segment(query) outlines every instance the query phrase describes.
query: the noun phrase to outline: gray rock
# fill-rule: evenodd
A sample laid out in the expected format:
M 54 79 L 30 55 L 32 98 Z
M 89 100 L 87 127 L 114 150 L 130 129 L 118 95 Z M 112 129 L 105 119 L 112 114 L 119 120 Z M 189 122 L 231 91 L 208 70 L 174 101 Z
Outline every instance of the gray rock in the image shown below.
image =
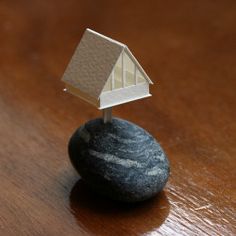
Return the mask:
M 113 199 L 128 202 L 133 202 L 145 200 L 153 196 L 162 190 L 166 183 L 169 175 L 169 163 L 167 158 L 161 147 L 149 133 L 140 127 L 130 122 L 117 118 L 113 118 L 112 122 L 104 124 L 102 119 L 97 119 L 89 121 L 84 125 L 77 129 L 71 138 L 69 144 L 69 154 L 71 162 L 80 175 L 88 185 L 97 192 Z

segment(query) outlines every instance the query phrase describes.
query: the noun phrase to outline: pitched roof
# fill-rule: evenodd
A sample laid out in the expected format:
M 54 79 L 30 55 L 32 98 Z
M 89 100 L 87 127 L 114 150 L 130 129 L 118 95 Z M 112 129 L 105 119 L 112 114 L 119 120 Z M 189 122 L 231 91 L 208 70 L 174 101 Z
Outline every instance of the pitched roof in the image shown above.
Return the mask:
M 100 34 L 87 28 L 84 34 L 70 61 L 62 78 L 62 81 L 71 85 L 76 88 L 77 88 L 93 97 L 98 99 L 120 55 L 125 50 L 129 56 L 133 59 L 139 69 L 150 83 L 153 83 L 146 74 L 140 65 L 129 50 L 126 45 Z

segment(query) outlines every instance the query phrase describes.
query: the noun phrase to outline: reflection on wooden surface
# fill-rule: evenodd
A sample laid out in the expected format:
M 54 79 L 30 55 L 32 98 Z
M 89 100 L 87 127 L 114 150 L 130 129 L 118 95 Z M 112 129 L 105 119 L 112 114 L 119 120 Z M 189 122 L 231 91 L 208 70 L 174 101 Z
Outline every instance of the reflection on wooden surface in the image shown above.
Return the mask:
M 236 187 L 235 182 L 236 152 L 235 144 L 236 136 L 236 72 L 235 61 L 236 49 L 235 44 L 236 0 L 223 1 L 193 0 L 171 1 L 107 1 L 53 0 L 49 1 L 35 0 L 1 0 L 0 5 L 0 175 L 1 180 L 0 209 L 0 235 L 8 236 L 35 235 L 119 235 L 235 235 Z M 147 130 L 160 141 L 171 163 L 171 176 L 163 193 L 151 201 L 138 206 L 120 206 L 90 195 L 80 182 L 69 161 L 67 150 L 68 139 L 77 127 L 89 120 L 102 115 L 95 108 L 75 97 L 63 93 L 63 84 L 60 79 L 86 26 L 127 44 L 155 84 L 151 88 L 152 97 L 113 108 L 114 115 L 134 122 Z
M 111 235 L 111 231 L 113 235 L 128 234 L 133 234 L 138 231 L 140 234 L 155 230 L 155 229 L 160 227 L 168 215 L 170 206 L 164 192 L 162 192 L 156 197 L 145 202 L 133 204 L 128 204 L 120 203 L 106 199 L 97 195 L 89 190 L 82 180 L 79 180 L 72 189 L 70 197 L 70 202 L 71 210 L 77 221 L 79 226 L 85 229 L 89 233 L 105 235 Z M 109 224 L 109 228 L 105 227 L 101 227 L 105 221 L 107 226 Z M 89 221 L 85 218 L 89 215 Z

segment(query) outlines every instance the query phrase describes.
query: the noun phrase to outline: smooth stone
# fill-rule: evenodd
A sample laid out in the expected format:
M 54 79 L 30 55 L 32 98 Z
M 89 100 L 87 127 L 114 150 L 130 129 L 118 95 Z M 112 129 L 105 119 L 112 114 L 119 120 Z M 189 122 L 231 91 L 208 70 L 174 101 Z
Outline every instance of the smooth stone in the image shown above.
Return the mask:
M 135 202 L 145 200 L 154 196 L 164 188 L 169 176 L 169 162 L 164 152 L 161 147 L 153 137 L 146 131 L 140 127 L 128 121 L 116 118 L 113 118 L 111 123 L 104 124 L 102 119 L 97 119 L 89 121 L 75 131 L 69 142 L 69 154 L 71 162 L 82 178 L 92 189 L 101 194 L 116 200 L 127 202 Z

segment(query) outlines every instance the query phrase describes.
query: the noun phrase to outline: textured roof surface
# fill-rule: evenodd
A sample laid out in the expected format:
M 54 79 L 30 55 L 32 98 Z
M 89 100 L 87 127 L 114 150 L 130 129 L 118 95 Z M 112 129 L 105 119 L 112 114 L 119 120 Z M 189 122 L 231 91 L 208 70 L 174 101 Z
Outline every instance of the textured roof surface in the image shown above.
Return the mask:
M 114 66 L 125 46 L 118 42 L 95 32 L 87 28 L 63 76 L 62 80 L 67 83 L 79 89 L 93 97 L 98 98 L 105 84 L 111 73 Z

